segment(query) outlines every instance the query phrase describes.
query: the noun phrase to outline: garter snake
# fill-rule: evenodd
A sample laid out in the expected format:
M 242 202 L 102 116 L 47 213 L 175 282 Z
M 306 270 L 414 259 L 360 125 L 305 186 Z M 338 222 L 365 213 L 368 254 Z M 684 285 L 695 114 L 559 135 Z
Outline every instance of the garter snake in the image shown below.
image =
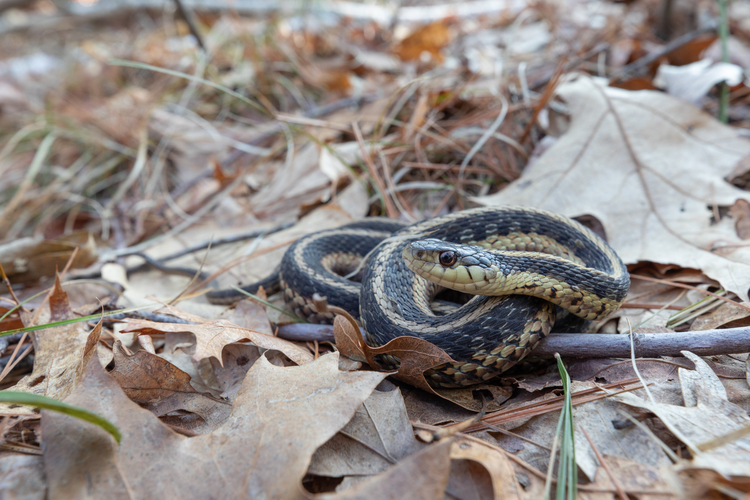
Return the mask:
M 403 335 L 420 337 L 440 347 L 456 361 L 427 371 L 428 383 L 442 387 L 455 387 L 483 382 L 505 371 L 529 353 L 553 328 L 557 306 L 587 320 L 602 319 L 620 306 L 629 288 L 629 273 L 619 257 L 601 238 L 574 220 L 542 210 L 517 207 L 492 207 L 467 210 L 409 225 L 388 219 L 371 218 L 337 229 L 311 234 L 295 242 L 285 253 L 277 273 L 261 283 L 268 289 L 281 288 L 288 306 L 298 315 L 316 323 L 331 322 L 333 315 L 317 313 L 311 298 L 314 293 L 326 296 L 330 304 L 342 307 L 361 320 L 369 345 L 378 346 Z M 444 314 L 435 313 L 432 299 L 445 287 L 479 294 Z M 230 303 L 242 297 L 237 291 L 227 290 L 209 293 L 208 298 L 213 303 Z M 360 284 L 341 277 L 356 268 L 366 255 Z M 393 365 L 399 360 L 383 355 L 384 365 Z M 257 288 L 257 284 L 245 287 L 249 292 Z

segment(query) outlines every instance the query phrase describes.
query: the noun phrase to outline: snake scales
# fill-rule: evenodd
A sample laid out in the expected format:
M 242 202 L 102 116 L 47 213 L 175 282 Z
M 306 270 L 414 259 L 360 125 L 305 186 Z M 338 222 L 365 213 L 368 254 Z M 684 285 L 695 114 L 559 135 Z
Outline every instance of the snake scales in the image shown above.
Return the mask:
M 546 211 L 517 207 L 497 207 L 466 210 L 407 226 L 391 219 L 371 218 L 337 229 L 311 234 L 295 242 L 284 255 L 277 274 L 244 289 L 254 291 L 261 285 L 272 292 L 277 287 L 284 291 L 285 300 L 297 315 L 316 323 L 331 322 L 333 315 L 317 313 L 311 298 L 314 292 L 327 297 L 329 304 L 341 307 L 362 320 L 369 345 L 380 346 L 399 336 L 418 336 L 440 347 L 457 362 L 436 367 L 425 374 L 430 384 L 442 387 L 455 387 L 483 382 L 499 374 L 523 358 L 549 333 L 555 321 L 557 306 L 583 319 L 602 319 L 619 307 L 629 288 L 629 275 L 622 261 L 602 239 L 576 221 Z M 444 286 L 470 293 L 480 293 L 461 306 L 448 307 L 446 313 L 436 313 L 433 300 Z M 207 296 L 212 303 L 231 303 L 243 297 L 235 289 L 210 292 Z M 355 269 L 367 255 L 360 284 L 341 277 Z M 399 362 L 384 355 L 384 365 Z

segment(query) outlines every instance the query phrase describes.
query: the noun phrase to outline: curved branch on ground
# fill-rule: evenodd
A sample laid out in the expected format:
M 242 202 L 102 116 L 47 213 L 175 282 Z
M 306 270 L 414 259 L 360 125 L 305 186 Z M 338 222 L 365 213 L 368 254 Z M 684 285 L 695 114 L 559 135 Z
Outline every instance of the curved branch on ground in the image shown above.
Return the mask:
M 750 327 L 687 332 L 634 334 L 636 357 L 681 356 L 681 352 L 686 350 L 702 356 L 750 352 Z M 631 356 L 630 336 L 623 334 L 553 334 L 541 341 L 533 352 L 536 355 L 552 355 L 556 352 L 562 356 L 588 358 L 626 358 Z M 279 326 L 278 336 L 293 341 L 333 341 L 333 327 L 329 325 L 299 324 Z

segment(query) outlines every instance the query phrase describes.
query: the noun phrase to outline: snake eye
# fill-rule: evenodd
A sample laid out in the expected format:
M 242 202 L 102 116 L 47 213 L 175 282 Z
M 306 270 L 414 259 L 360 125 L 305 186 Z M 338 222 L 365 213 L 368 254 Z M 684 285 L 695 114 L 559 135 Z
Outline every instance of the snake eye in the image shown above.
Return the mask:
M 452 251 L 445 251 L 440 254 L 439 257 L 440 264 L 447 267 L 452 265 L 456 263 L 457 259 L 457 255 Z

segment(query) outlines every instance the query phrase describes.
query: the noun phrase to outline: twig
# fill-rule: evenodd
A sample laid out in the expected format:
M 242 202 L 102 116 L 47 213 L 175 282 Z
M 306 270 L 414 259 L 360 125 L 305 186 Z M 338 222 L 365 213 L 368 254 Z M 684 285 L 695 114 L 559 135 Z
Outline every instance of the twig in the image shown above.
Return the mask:
M 750 327 L 674 333 L 635 334 L 635 353 L 637 357 L 681 356 L 681 351 L 686 350 L 701 356 L 750 352 Z M 555 351 L 565 356 L 597 358 L 605 357 L 630 358 L 630 347 L 629 336 L 614 334 L 553 334 L 542 340 L 534 351 L 534 355 L 552 355 Z
M 561 62 L 558 66 L 557 70 L 550 81 L 541 97 L 535 106 L 531 117 L 525 128 L 523 133 L 518 141 L 522 145 L 530 133 L 534 124 L 536 123 L 538 116 L 542 109 L 545 108 L 548 102 L 552 97 L 555 89 L 560 78 L 564 73 L 566 67 Z
M 665 306 L 661 304 L 651 303 L 638 303 L 636 302 L 628 303 L 627 302 L 620 305 L 620 309 L 657 309 L 676 310 L 680 311 L 684 309 L 684 307 L 677 305 L 673 305 L 673 304 Z
M 494 134 L 503 122 L 508 112 L 510 106 L 508 101 L 502 93 L 499 96 L 502 104 L 501 111 L 491 125 L 482 135 L 478 141 L 473 145 L 462 161 L 459 172 L 459 178 L 463 178 L 465 169 L 473 157 Z
M 182 18 L 186 23 L 188 27 L 190 32 L 196 39 L 199 46 L 206 52 L 206 47 L 204 42 L 195 24 L 192 13 L 186 10 L 181 1 L 182 0 L 173 0 L 177 11 Z
M 636 360 L 635 349 L 635 337 L 628 318 L 629 340 L 630 344 L 631 360 L 633 369 L 635 374 L 644 386 L 644 391 L 647 395 L 652 404 L 657 404 L 647 386 L 638 369 Z
M 655 61 L 665 55 L 705 34 L 715 32 L 716 26 L 710 25 L 698 29 L 685 34 L 679 37 L 667 44 L 660 50 L 645 56 L 623 67 L 610 78 L 609 83 L 611 84 L 620 80 L 626 75 Z
M 687 350 L 701 356 L 742 353 L 750 352 L 750 327 L 673 333 L 642 334 L 636 333 L 636 357 L 682 356 L 681 351 Z M 532 354 L 550 357 L 556 352 L 565 357 L 598 358 L 630 358 L 630 344 L 628 335 L 612 334 L 596 334 L 568 333 L 566 334 L 552 334 L 539 342 Z M 301 324 L 283 325 L 279 327 L 279 337 L 297 341 L 333 341 L 333 331 L 331 325 Z
M 286 340 L 304 342 L 316 340 L 320 342 L 334 342 L 333 325 L 322 325 L 306 323 L 295 323 L 291 324 L 281 325 L 278 327 L 277 336 Z
M 2 280 L 6 287 L 11 297 L 17 306 L 21 303 L 15 295 L 13 291 L 12 286 L 7 276 L 1 263 L 0 264 L 0 275 L 2 276 Z
M 587 52 L 573 60 L 568 62 L 564 67 L 564 73 L 569 71 L 594 56 L 610 48 L 610 44 L 602 42 L 598 44 L 593 48 Z M 530 86 L 530 90 L 537 90 L 549 82 L 557 74 L 554 71 L 553 73 L 536 82 Z
M 588 441 L 598 460 L 608 475 L 616 490 L 621 499 L 622 500 L 629 500 L 620 483 L 616 478 L 612 472 L 608 465 L 605 461 L 603 456 L 599 450 L 596 446 L 594 442 L 588 434 L 583 426 L 579 426 Z
M 222 238 L 217 240 L 207 241 L 154 260 L 158 262 L 163 263 L 173 260 L 188 254 L 207 249 L 208 247 L 215 248 L 224 245 L 264 236 L 270 235 L 293 226 L 295 221 L 291 221 L 275 226 L 269 229 L 257 230 L 252 231 L 238 235 Z M 147 267 L 144 263 L 132 269 L 128 268 L 129 272 L 140 270 L 141 267 Z M 135 254 L 141 252 L 133 252 Z
M 728 38 L 729 40 L 729 24 L 727 10 L 727 0 L 719 0 L 720 20 L 718 28 L 718 32 L 721 43 L 721 52 L 722 62 L 729 63 Z M 723 123 L 727 123 L 728 119 L 727 113 L 729 104 L 729 88 L 726 81 L 721 82 L 721 88 L 719 112 L 719 120 Z
M 486 416 L 483 421 L 471 426 L 466 432 L 475 432 L 485 430 L 484 421 L 496 425 L 519 420 L 529 417 L 536 416 L 560 410 L 564 404 L 565 395 L 527 404 L 520 407 L 494 412 Z M 571 394 L 572 405 L 575 406 L 626 392 L 640 389 L 644 386 L 635 377 L 626 380 L 588 389 L 577 391 Z M 617 389 L 612 391 L 609 389 Z
M 256 251 L 251 254 L 239 257 L 232 260 L 225 264 L 220 268 L 209 276 L 193 287 L 186 293 L 192 293 L 203 288 L 219 276 L 227 272 L 231 269 L 240 264 L 247 261 L 286 246 L 288 246 L 295 242 L 298 238 L 294 238 L 294 239 L 278 243 L 269 247 Z

